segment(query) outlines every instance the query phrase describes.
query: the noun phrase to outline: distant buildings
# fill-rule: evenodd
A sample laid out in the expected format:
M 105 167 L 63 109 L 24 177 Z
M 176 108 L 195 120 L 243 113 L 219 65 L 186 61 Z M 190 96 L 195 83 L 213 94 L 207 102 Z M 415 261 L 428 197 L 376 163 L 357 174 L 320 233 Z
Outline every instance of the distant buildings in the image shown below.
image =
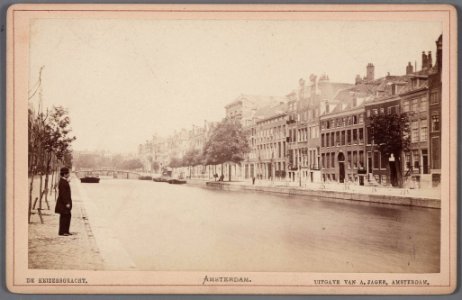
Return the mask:
M 188 130 L 184 129 L 174 132 L 174 134 L 168 137 L 162 137 L 155 135 L 149 140 L 145 141 L 145 143 L 138 146 L 138 156 L 143 163 L 145 172 L 160 172 L 164 167 L 168 166 L 173 159 L 181 159 L 187 151 L 194 149 L 200 150 L 201 152 L 211 132 L 216 123 L 204 121 L 203 126 L 193 125 L 191 129 Z
M 355 84 L 331 82 L 326 73 L 320 76 L 310 75 L 308 82 L 300 78 L 297 88 L 284 97 L 241 95 L 224 107 L 227 118 L 243 125 L 251 149 L 241 164 L 227 164 L 223 173 L 234 172 L 234 177 L 243 180 L 254 178 L 276 181 L 291 181 L 305 184 L 327 182 L 348 183 L 367 185 L 397 186 L 401 179 L 411 187 L 438 186 L 441 174 L 441 95 L 442 35 L 436 42 L 436 61 L 434 65 L 431 52 L 423 53 L 419 72 L 409 61 L 403 75 L 395 76 L 389 74 L 376 79 L 375 66 L 371 63 L 367 64 L 365 76 L 356 75 Z M 205 122 L 203 126 L 195 126 L 190 130 L 183 130 L 168 138 L 155 137 L 139 147 L 139 153 L 144 159 L 147 171 L 155 162 L 164 167 L 173 157 L 183 155 L 189 148 L 202 149 L 214 125 Z M 370 129 L 370 117 L 379 114 L 398 114 L 407 112 L 410 122 L 410 149 L 398 158 L 381 154 Z M 402 170 L 402 178 L 398 178 L 398 167 Z M 212 171 L 208 170 L 209 178 L 216 170 L 215 166 Z M 201 172 L 205 174 L 205 166 Z

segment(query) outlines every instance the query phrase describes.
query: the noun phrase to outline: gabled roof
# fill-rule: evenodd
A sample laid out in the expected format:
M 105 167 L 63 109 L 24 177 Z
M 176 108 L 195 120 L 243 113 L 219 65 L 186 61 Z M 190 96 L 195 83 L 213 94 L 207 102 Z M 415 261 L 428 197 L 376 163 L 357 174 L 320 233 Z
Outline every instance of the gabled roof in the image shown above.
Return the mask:
M 266 106 L 261 108 L 256 111 L 255 116 L 254 116 L 257 122 L 264 120 L 283 114 L 287 111 L 287 103 L 278 103 L 280 104 Z
M 227 108 L 240 102 L 244 104 L 258 108 L 276 103 L 284 102 L 288 101 L 286 97 L 276 96 L 254 95 L 242 94 L 233 101 L 224 107 Z
M 350 88 L 354 86 L 353 84 L 344 83 L 340 83 L 327 81 L 322 81 L 318 83 L 319 95 L 321 99 L 325 99 L 330 100 L 334 99 L 337 94 L 340 90 L 342 90 Z

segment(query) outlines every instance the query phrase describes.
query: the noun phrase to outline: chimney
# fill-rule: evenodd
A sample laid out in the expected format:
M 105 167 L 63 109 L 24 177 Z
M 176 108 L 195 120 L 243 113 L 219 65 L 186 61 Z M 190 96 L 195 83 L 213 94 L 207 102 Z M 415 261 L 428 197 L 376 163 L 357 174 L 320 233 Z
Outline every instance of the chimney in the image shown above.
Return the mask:
M 412 62 L 408 62 L 408 64 L 406 68 L 406 75 L 412 74 L 413 72 L 413 67 L 411 63 Z
M 358 73 L 358 75 L 356 75 L 355 82 L 356 85 L 361 83 L 362 81 L 361 77 Z
M 299 99 L 300 100 L 304 99 L 305 95 L 304 96 L 305 88 L 305 80 L 301 78 L 299 80 L 299 91 L 298 95 Z
M 427 60 L 427 67 L 430 68 L 432 67 L 432 58 L 431 51 L 428 51 Z
M 436 63 L 438 70 L 439 73 L 441 73 L 442 67 L 442 36 L 441 34 L 436 42 L 437 50 L 436 59 Z
M 366 80 L 369 81 L 373 81 L 374 79 L 374 65 L 372 63 L 368 63 L 367 67 Z
M 421 66 L 422 70 L 428 69 L 427 68 L 427 54 L 426 56 L 425 51 L 422 51 L 422 62 Z
M 313 74 L 311 74 L 309 78 L 312 84 L 311 85 L 311 93 L 310 98 L 313 99 L 314 99 L 317 91 L 317 76 Z

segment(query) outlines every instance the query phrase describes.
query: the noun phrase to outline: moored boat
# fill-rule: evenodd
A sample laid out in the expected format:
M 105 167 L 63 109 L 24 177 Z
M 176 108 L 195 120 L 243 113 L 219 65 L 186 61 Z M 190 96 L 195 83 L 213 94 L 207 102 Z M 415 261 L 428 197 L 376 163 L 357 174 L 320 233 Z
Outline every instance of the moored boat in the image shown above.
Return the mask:
M 80 178 L 81 183 L 99 183 L 100 179 L 99 177 L 87 176 Z
M 171 184 L 183 184 L 187 183 L 186 180 L 180 179 L 172 179 L 168 180 L 168 183 Z

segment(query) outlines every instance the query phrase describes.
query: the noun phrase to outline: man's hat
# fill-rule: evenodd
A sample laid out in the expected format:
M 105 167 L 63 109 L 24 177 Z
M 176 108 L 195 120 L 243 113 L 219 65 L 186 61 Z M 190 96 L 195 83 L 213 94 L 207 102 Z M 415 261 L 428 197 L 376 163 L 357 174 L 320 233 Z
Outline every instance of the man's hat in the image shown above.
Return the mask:
M 69 168 L 65 167 L 62 167 L 60 170 L 60 172 L 61 176 L 67 174 L 69 174 Z

